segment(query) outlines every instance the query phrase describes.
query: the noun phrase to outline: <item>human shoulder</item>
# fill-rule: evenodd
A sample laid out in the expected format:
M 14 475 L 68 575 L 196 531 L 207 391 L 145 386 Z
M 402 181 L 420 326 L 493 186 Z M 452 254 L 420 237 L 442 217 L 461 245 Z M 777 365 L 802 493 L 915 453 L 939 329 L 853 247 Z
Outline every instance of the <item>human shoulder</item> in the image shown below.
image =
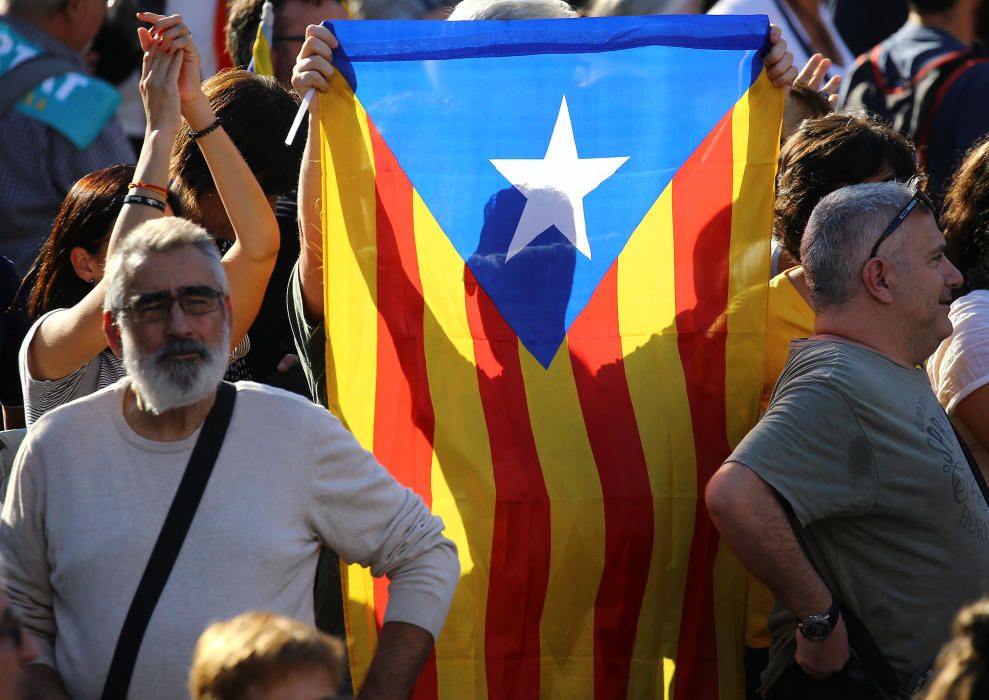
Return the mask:
M 263 417 L 267 428 L 276 429 L 281 426 L 300 430 L 303 425 L 310 426 L 323 423 L 339 424 L 338 420 L 325 408 L 314 403 L 307 397 L 275 387 L 250 381 L 240 381 L 235 383 L 237 391 L 237 405 L 245 405 L 253 417 L 258 418 Z

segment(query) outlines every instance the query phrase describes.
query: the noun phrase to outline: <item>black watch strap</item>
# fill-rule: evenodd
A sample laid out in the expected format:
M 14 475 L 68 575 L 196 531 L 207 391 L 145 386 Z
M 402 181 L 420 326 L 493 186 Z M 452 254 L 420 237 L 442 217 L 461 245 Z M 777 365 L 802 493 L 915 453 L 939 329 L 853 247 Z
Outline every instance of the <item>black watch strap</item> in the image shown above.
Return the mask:
M 806 638 L 817 641 L 825 639 L 836 626 L 840 616 L 840 608 L 836 599 L 833 596 L 831 605 L 827 613 L 819 614 L 811 614 L 798 623 L 797 627 Z

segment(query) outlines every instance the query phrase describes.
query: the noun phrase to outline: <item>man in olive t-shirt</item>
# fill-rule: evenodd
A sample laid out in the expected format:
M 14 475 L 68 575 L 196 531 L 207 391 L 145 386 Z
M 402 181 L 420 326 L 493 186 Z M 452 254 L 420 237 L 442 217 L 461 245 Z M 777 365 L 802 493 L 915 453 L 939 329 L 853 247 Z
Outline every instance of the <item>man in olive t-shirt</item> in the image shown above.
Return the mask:
M 953 288 L 960 285 L 962 277 L 944 256 L 944 239 L 922 195 L 899 182 L 850 186 L 828 196 L 814 209 L 800 250 L 817 317 L 815 338 L 795 342 L 767 412 L 710 482 L 705 498 L 721 535 L 744 564 L 774 591 L 778 606 L 769 622 L 774 640 L 762 688 L 768 693 L 794 660 L 807 675 L 822 679 L 841 670 L 849 656 L 847 632 L 837 601 L 861 621 L 904 684 L 930 666 L 941 644 L 949 638 L 951 622 L 959 607 L 989 592 L 989 505 L 920 364 L 952 330 L 947 314 Z

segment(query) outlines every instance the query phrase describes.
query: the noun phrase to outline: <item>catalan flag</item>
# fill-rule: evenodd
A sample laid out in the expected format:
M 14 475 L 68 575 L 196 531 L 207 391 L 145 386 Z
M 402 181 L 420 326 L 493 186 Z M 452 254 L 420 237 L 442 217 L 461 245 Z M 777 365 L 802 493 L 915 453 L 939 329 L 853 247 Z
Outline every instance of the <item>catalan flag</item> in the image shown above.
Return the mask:
M 259 75 L 273 76 L 274 72 L 271 51 L 274 29 L 274 6 L 270 0 L 265 0 L 262 6 L 262 10 L 255 40 L 252 50 L 252 57 L 248 66 L 248 70 Z
M 329 407 L 400 481 L 422 494 L 459 548 L 463 574 L 448 621 L 416 689 L 416 698 L 676 698 L 741 698 L 744 575 L 718 539 L 701 499 L 704 485 L 758 414 L 774 172 L 783 97 L 761 69 L 769 22 L 763 17 L 652 17 L 480 22 L 337 22 L 330 25 L 340 42 L 329 92 L 320 97 Z M 344 572 L 349 654 L 357 688 L 366 676 L 387 601 L 387 582 L 353 566 Z

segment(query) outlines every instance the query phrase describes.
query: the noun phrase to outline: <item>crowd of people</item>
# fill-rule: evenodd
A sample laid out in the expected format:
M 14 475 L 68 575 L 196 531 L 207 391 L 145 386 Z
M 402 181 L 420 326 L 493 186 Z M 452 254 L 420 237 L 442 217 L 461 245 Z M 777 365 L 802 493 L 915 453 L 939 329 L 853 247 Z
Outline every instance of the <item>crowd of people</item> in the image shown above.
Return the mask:
M 443 624 L 460 574 L 456 548 L 418 495 L 398 484 L 330 413 L 327 407 L 318 100 L 310 102 L 308 135 L 282 143 L 305 92 L 328 90 L 336 38 L 319 20 L 347 18 L 516 19 L 663 13 L 768 14 L 774 24 L 763 62 L 772 84 L 787 92 L 776 184 L 760 419 L 706 487 L 705 502 L 724 541 L 749 571 L 745 658 L 747 693 L 751 698 L 984 698 L 989 654 L 989 540 L 989 110 L 982 109 L 989 77 L 989 0 L 900 0 L 826 3 L 819 0 L 597 0 L 580 7 L 558 0 L 464 0 L 453 7 L 431 0 L 236 0 L 195 3 L 207 39 L 175 10 L 182 2 L 115 2 L 108 16 L 104 0 L 0 0 L 0 101 L 0 199 L 1 402 L 6 435 L 22 439 L 13 471 L 1 470 L 0 583 L 0 698 L 329 698 L 352 692 L 344 660 L 339 561 L 359 563 L 390 579 L 387 612 L 361 698 L 407 698 Z M 126 100 L 140 99 L 143 135 L 124 130 L 114 113 L 121 98 L 108 82 L 83 77 L 106 69 L 105 52 L 132 44 L 137 67 L 114 72 Z M 263 11 L 275 12 L 271 77 L 246 71 Z M 223 26 L 231 70 L 214 71 L 223 64 L 213 29 Z M 39 118 L 38 99 L 52 102 L 52 117 Z

